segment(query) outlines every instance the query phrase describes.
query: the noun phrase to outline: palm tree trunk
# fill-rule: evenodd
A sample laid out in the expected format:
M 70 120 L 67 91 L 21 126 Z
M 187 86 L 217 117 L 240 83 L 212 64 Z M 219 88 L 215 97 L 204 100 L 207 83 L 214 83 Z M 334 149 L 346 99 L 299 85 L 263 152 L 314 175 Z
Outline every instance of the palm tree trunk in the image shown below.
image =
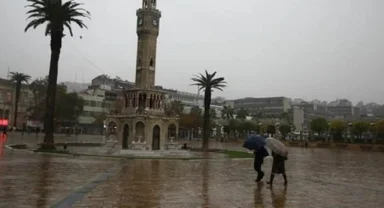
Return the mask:
M 56 93 L 57 83 L 58 69 L 58 65 L 60 54 L 61 47 L 62 43 L 62 30 L 58 29 L 51 31 L 57 31 L 51 35 L 51 56 L 49 73 L 48 78 L 48 82 L 46 100 L 46 110 L 44 126 L 44 132 L 45 132 L 43 148 L 46 149 L 55 149 L 54 144 L 54 115 L 55 111 Z
M 204 113 L 203 132 L 203 151 L 206 152 L 209 150 L 209 146 L 208 146 L 210 134 L 210 112 L 211 94 L 211 88 L 206 87 L 208 88 L 205 89 L 204 106 Z
M 17 81 L 16 86 L 15 104 L 13 125 L 15 127 L 17 127 L 17 121 L 18 111 L 18 107 L 20 95 L 21 85 L 21 81 Z

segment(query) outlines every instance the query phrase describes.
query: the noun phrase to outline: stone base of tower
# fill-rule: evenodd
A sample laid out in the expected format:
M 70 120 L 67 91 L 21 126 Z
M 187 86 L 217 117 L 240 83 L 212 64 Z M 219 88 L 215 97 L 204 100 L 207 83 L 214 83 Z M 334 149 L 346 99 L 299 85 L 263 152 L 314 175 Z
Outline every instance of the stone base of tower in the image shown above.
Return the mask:
M 111 128 L 113 126 L 114 130 L 113 134 L 115 134 L 118 140 L 117 149 L 144 150 L 160 150 L 177 149 L 181 146 L 177 144 L 177 138 L 179 125 L 177 116 L 176 118 L 150 115 L 145 115 L 145 111 L 142 115 L 120 115 L 108 116 L 106 120 L 107 127 Z

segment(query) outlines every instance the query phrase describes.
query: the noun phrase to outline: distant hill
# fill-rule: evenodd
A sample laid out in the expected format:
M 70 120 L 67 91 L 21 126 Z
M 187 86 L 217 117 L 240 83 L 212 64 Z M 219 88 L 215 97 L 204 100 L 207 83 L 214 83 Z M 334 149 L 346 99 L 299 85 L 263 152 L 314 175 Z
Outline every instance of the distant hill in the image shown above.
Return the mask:
M 67 82 L 63 82 L 67 87 L 68 92 L 79 92 L 88 88 L 91 84 L 89 83 L 83 83 Z

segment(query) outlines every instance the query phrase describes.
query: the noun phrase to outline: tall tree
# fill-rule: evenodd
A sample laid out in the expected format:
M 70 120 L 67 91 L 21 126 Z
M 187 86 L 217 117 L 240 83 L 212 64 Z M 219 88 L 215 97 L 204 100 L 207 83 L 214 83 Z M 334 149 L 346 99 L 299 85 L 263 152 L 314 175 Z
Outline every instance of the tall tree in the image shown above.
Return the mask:
M 10 73 L 11 77 L 11 81 L 15 82 L 16 83 L 15 96 L 14 116 L 13 122 L 13 126 L 17 126 L 18 108 L 21 89 L 21 87 L 23 82 L 28 83 L 31 78 L 29 75 L 22 73 L 16 72 L 12 72 Z
M 283 137 L 285 139 L 287 136 L 291 131 L 291 126 L 288 124 L 282 124 L 279 126 L 279 130 Z
M 330 131 L 333 137 L 333 139 L 342 139 L 343 137 L 343 133 L 347 130 L 348 126 L 347 123 L 341 120 L 334 120 L 336 121 L 332 121 L 330 125 Z
M 56 91 L 56 98 L 55 113 L 54 124 L 65 123 L 63 122 L 73 124 L 77 122 L 77 118 L 83 112 L 84 100 L 75 93 L 67 93 L 67 89 L 65 85 L 61 83 L 57 86 Z M 48 82 L 47 78 L 43 79 L 36 79 L 30 84 L 30 88 L 33 94 L 34 105 L 28 109 L 29 117 L 37 121 L 44 121 L 44 117 L 46 110 L 44 107 L 46 97 L 45 95 Z
M 273 124 L 268 124 L 266 127 L 266 132 L 269 134 L 271 134 L 272 138 L 276 132 L 276 126 Z
M 210 108 L 212 96 L 212 91 L 216 89 L 222 91 L 226 84 L 224 77 L 214 77 L 216 76 L 216 72 L 210 73 L 206 70 L 205 75 L 200 73 L 191 79 L 195 83 L 192 85 L 196 85 L 199 87 L 199 91 L 202 90 L 206 91 L 205 92 L 204 97 L 204 114 L 203 135 L 203 149 L 204 151 L 208 151 L 208 143 L 210 135 Z
M 44 121 L 45 108 L 44 103 L 46 95 L 47 77 L 44 79 L 42 78 L 38 78 L 33 81 L 29 86 L 29 88 L 32 92 L 33 98 L 33 105 L 27 110 L 29 114 L 30 119 L 32 119 L 36 121 Z
M 328 123 L 326 119 L 321 117 L 319 118 L 317 118 L 311 121 L 310 126 L 310 127 L 312 131 L 318 133 L 320 137 L 321 135 L 322 137 L 322 135 L 328 128 Z
M 357 121 L 352 124 L 352 128 L 351 130 L 354 135 L 359 139 L 361 139 L 363 134 L 369 131 L 369 125 L 371 125 L 367 122 L 363 121 Z
M 248 110 L 242 107 L 237 111 L 236 116 L 236 118 L 239 119 L 246 119 L 246 118 L 249 114 Z
M 232 107 L 228 106 L 224 106 L 221 113 L 221 117 L 224 119 L 233 119 L 234 117 L 234 109 Z
M 184 106 L 182 102 L 177 100 L 174 100 L 172 101 L 168 104 L 165 106 L 165 111 L 166 115 L 170 116 L 175 114 L 177 115 L 181 115 L 184 111 Z
M 60 0 L 26 0 L 31 4 L 27 5 L 30 9 L 27 13 L 28 19 L 32 19 L 27 25 L 24 32 L 33 27 L 34 29 L 42 24 L 47 23 L 45 31 L 45 35 L 51 35 L 51 40 L 50 44 L 51 52 L 51 57 L 49 70 L 46 104 L 46 112 L 44 125 L 45 135 L 43 148 L 54 149 L 54 121 L 57 81 L 59 60 L 62 44 L 62 40 L 64 36 L 64 27 L 67 28 L 71 36 L 73 35 L 71 24 L 76 24 L 81 28 L 87 28 L 82 19 L 83 18 L 90 18 L 90 13 L 84 9 L 80 8 L 81 4 L 75 2 L 71 0 L 64 3 Z
M 218 119 L 217 118 L 217 113 L 215 109 L 211 109 L 210 116 L 212 120 Z

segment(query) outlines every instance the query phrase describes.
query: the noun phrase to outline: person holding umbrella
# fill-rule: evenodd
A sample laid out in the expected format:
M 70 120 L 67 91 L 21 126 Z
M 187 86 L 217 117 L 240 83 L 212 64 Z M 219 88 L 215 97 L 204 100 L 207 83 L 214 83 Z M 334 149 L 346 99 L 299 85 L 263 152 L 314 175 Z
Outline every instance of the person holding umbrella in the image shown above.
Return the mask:
M 282 174 L 284 179 L 284 185 L 286 186 L 288 182 L 287 179 L 285 168 L 285 160 L 287 160 L 288 156 L 288 152 L 286 146 L 280 141 L 276 139 L 272 138 L 267 138 L 266 140 L 267 146 L 271 149 L 273 158 L 273 162 L 270 180 L 267 184 L 272 185 L 273 183 L 275 173 L 276 174 Z
M 254 168 L 257 173 L 257 177 L 255 181 L 256 182 L 260 182 L 263 177 L 264 177 L 264 173 L 261 169 L 262 163 L 263 165 L 264 158 L 268 156 L 269 155 L 267 151 L 264 147 L 265 143 L 265 138 L 258 136 L 252 135 L 244 142 L 243 147 L 248 148 L 246 149 L 253 150 L 254 152 Z

